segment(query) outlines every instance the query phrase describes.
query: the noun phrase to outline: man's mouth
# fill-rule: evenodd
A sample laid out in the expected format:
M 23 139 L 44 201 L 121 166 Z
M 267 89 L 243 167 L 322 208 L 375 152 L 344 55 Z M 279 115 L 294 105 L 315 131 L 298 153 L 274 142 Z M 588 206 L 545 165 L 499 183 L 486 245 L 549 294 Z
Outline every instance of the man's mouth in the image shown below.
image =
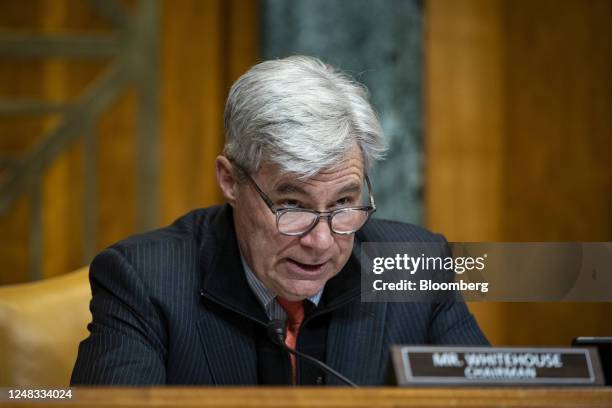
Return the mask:
M 327 262 L 317 263 L 305 263 L 289 258 L 288 257 L 288 261 L 290 265 L 290 270 L 295 273 L 300 275 L 305 274 L 319 274 L 323 271 L 325 266 Z

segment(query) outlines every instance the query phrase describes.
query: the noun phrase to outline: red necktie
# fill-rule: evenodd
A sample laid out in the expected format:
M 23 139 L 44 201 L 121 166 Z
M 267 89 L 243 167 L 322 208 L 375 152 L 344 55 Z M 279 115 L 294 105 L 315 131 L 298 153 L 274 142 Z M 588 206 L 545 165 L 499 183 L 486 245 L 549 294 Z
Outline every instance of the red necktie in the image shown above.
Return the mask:
M 304 319 L 304 308 L 303 301 L 290 301 L 277 297 L 276 300 L 286 312 L 288 317 L 287 320 L 287 334 L 285 340 L 285 344 L 289 347 L 295 349 L 297 338 L 301 324 Z M 296 357 L 292 354 L 290 354 L 290 358 L 292 369 L 292 382 L 295 386 L 297 376 L 296 361 Z

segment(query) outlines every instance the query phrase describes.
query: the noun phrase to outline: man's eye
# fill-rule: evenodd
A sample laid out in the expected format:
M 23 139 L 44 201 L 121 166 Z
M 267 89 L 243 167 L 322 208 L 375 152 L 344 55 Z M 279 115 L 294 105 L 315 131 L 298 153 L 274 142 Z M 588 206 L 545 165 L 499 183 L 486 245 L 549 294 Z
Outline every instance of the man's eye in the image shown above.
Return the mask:
M 287 199 L 285 200 L 281 200 L 280 203 L 280 207 L 287 208 L 300 208 L 300 205 L 298 201 L 296 200 L 291 200 Z
M 340 207 L 344 207 L 349 205 L 352 203 L 352 199 L 348 197 L 344 197 L 342 198 L 337 200 L 336 202 L 336 206 Z

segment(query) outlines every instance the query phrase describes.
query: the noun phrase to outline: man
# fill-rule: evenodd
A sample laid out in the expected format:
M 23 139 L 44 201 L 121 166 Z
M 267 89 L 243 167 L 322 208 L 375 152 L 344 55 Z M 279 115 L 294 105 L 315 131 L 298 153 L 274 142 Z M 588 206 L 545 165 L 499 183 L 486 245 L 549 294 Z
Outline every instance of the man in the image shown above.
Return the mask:
M 367 241 L 399 241 L 444 242 L 443 238 L 413 225 L 375 220 L 367 220 L 376 208 L 366 170 L 385 153 L 382 131 L 364 88 L 342 73 L 311 57 L 293 57 L 255 65 L 232 86 L 225 110 L 225 151 L 216 160 L 217 179 L 227 205 L 193 211 L 166 228 L 132 237 L 101 252 L 92 263 L 90 273 L 92 291 L 90 336 L 81 343 L 71 382 L 77 384 L 339 384 L 338 380 L 306 362 L 293 359 L 268 337 L 266 330 L 271 319 L 287 321 L 287 344 L 322 361 L 360 385 L 383 385 L 391 344 L 486 344 L 486 340 L 463 303 L 361 303 L 360 295 L 359 243 Z

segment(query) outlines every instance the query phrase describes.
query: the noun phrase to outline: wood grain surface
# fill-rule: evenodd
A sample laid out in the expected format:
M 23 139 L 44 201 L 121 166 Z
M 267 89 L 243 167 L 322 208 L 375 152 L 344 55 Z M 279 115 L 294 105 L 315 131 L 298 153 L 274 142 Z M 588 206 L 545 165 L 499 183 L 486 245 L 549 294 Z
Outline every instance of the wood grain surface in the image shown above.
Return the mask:
M 195 406 L 218 407 L 412 407 L 581 407 L 612 407 L 612 388 L 606 388 L 420 388 L 364 388 L 356 390 L 344 388 L 274 388 L 226 387 L 207 388 L 167 387 L 165 388 L 80 388 L 74 390 L 73 399 L 69 401 L 12 401 L 5 406 L 14 407 L 150 407 L 178 407 Z

